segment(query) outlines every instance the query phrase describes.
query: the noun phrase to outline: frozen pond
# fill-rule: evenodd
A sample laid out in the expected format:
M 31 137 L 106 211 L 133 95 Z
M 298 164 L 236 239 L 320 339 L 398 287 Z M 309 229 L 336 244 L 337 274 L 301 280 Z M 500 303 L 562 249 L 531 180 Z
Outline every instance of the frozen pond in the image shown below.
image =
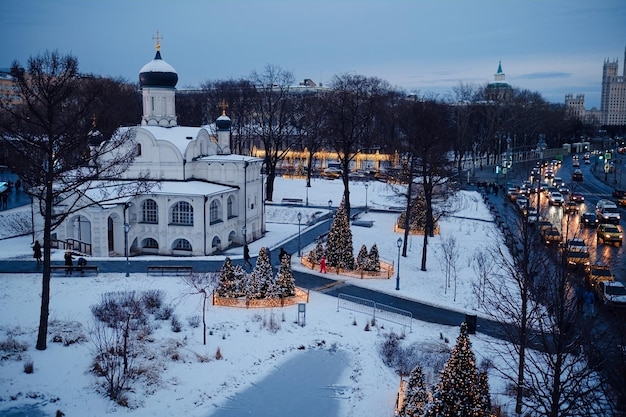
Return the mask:
M 347 388 L 335 385 L 347 366 L 348 358 L 346 352 L 323 350 L 308 350 L 297 355 L 283 364 L 259 383 L 236 395 L 209 416 L 214 417 L 240 417 L 246 415 L 261 417 L 291 416 L 296 417 L 328 417 L 339 416 L 340 401 Z

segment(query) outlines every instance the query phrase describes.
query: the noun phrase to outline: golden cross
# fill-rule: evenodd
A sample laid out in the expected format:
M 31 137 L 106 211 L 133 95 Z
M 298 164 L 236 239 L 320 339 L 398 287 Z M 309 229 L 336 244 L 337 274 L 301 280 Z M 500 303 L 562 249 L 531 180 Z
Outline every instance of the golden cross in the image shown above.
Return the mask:
M 160 51 L 160 40 L 164 39 L 163 38 L 159 33 L 158 29 L 157 28 L 156 36 L 153 36 L 152 39 L 153 39 L 157 42 L 156 43 L 155 47 L 157 51 Z
M 228 105 L 226 101 L 223 99 L 220 104 L 220 107 L 222 111 L 222 115 L 226 116 L 226 110 L 228 109 Z

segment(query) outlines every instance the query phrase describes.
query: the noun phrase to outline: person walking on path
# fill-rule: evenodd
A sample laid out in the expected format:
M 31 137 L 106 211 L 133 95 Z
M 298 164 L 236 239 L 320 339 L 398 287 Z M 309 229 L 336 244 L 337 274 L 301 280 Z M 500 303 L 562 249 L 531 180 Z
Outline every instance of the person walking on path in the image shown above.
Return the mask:
M 252 265 L 250 261 L 250 257 L 249 248 L 247 244 L 245 245 L 244 246 L 244 260 L 246 264 L 250 267 L 252 267 Z
M 320 264 L 320 272 L 325 273 L 327 273 L 326 263 L 326 259 L 324 255 L 321 257 Z
M 33 246 L 33 256 L 36 260 L 37 261 L 37 265 L 39 265 L 41 262 L 42 253 L 40 244 L 38 240 L 36 240 Z
M 73 263 L 73 258 L 70 250 L 67 250 L 64 256 L 65 263 L 66 269 L 66 275 L 72 275 Z

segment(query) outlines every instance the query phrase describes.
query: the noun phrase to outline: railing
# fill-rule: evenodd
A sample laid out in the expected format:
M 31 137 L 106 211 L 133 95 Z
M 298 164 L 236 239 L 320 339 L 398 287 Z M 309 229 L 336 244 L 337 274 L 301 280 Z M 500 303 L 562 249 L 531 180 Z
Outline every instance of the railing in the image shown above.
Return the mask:
M 51 239 L 51 247 L 53 248 L 67 250 L 74 250 L 83 254 L 88 255 L 92 255 L 92 245 L 89 243 L 70 238 L 70 239 L 65 240 Z
M 369 315 L 374 319 L 380 319 L 395 323 L 409 328 L 410 332 L 412 329 L 412 314 L 411 312 L 383 304 L 377 303 L 371 300 L 340 293 L 338 297 L 337 312 L 341 308 Z

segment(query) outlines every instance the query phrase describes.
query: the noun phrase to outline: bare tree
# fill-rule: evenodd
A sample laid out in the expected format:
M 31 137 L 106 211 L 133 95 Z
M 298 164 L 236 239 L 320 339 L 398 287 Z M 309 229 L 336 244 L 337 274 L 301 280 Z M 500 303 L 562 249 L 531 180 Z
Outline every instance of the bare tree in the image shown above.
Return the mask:
M 39 210 L 44 220 L 42 294 L 39 329 L 36 348 L 40 350 L 46 350 L 50 293 L 50 266 L 51 232 L 71 214 L 97 201 L 79 198 L 90 190 L 100 189 L 103 200 L 118 198 L 124 195 L 131 195 L 147 187 L 140 178 L 119 188 L 113 187 L 111 181 L 116 179 L 134 159 L 134 129 L 124 129 L 107 141 L 93 129 L 89 136 L 93 106 L 106 84 L 82 77 L 78 71 L 78 60 L 72 56 L 47 51 L 38 56 L 30 58 L 26 70 L 15 61 L 11 68 L 22 102 L 19 106 L 11 107 L 0 104 L 5 113 L 0 134 L 0 140 L 16 157 L 11 163 L 10 168 L 19 175 L 27 186 L 26 190 L 39 204 Z M 54 207 L 60 201 L 65 203 L 61 206 Z
M 203 334 L 203 343 L 205 346 L 207 341 L 206 336 L 206 319 L 207 301 L 212 294 L 217 284 L 219 273 L 204 273 L 200 274 L 192 273 L 181 278 L 183 282 L 190 291 L 184 295 L 200 295 L 202 300 L 202 312 Z
M 295 79 L 292 73 L 272 65 L 267 65 L 263 73 L 252 72 L 251 80 L 257 91 L 253 116 L 253 122 L 258 131 L 265 153 L 265 164 L 267 176 L 265 197 L 269 202 L 273 200 L 274 181 L 276 176 L 276 168 L 279 162 L 282 161 L 293 145 L 295 139 L 294 128 L 291 117 L 293 106 L 289 91 Z
M 344 187 L 344 204 L 349 218 L 351 210 L 349 184 L 350 163 L 362 149 L 371 146 L 372 134 L 374 127 L 376 115 L 383 111 L 382 103 L 389 88 L 388 84 L 379 78 L 348 74 L 344 74 L 334 77 L 330 83 L 332 90 L 327 97 L 327 114 L 325 120 L 325 135 L 328 141 L 328 145 L 335 150 L 342 168 L 342 179 Z
M 442 239 L 442 258 L 443 262 L 441 264 L 445 278 L 445 288 L 444 290 L 447 294 L 447 290 L 450 286 L 451 278 L 454 278 L 454 301 L 456 301 L 457 279 L 458 274 L 457 271 L 457 263 L 460 256 L 458 245 L 453 235 Z

